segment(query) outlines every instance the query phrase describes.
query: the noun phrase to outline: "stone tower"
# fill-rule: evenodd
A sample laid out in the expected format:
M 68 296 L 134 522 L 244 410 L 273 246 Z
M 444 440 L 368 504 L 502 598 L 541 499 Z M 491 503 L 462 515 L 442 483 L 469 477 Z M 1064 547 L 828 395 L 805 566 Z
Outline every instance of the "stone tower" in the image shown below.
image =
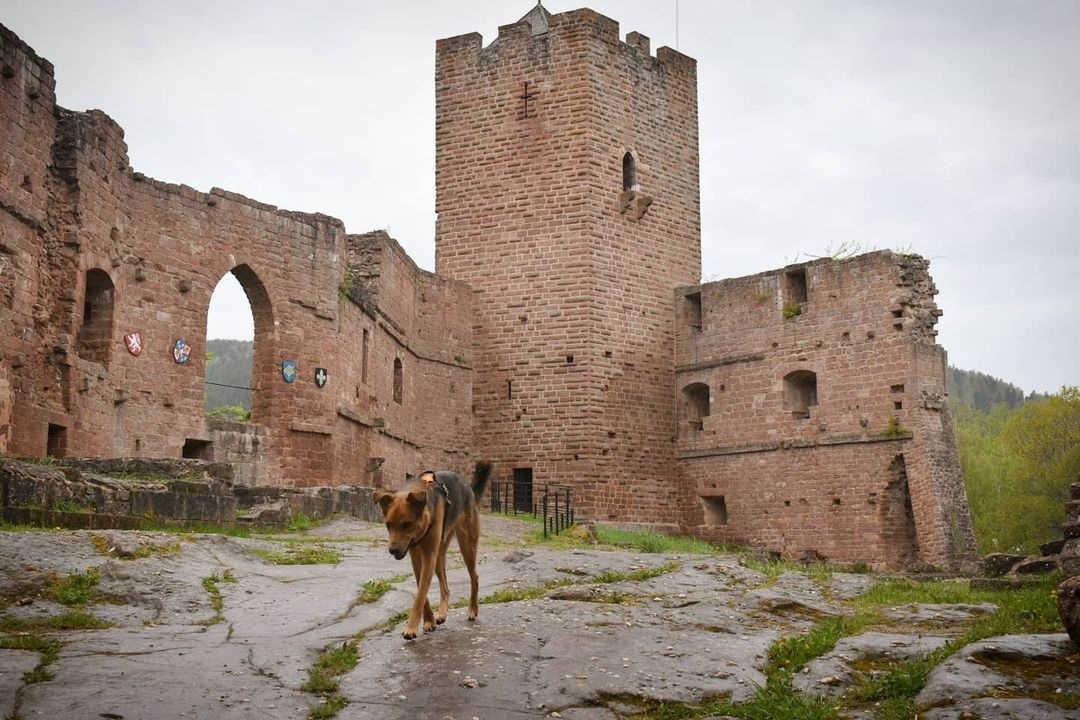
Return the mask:
M 496 462 L 500 480 L 516 480 L 518 487 L 560 483 L 573 485 L 579 517 L 676 523 L 686 496 L 675 485 L 674 288 L 700 281 L 700 217 L 696 61 L 666 47 L 651 56 L 648 38 L 633 31 L 621 42 L 617 23 L 589 9 L 551 15 L 539 4 L 519 22 L 499 28 L 498 37 L 485 48 L 477 32 L 438 41 L 436 71 L 436 273 L 474 288 L 475 452 Z

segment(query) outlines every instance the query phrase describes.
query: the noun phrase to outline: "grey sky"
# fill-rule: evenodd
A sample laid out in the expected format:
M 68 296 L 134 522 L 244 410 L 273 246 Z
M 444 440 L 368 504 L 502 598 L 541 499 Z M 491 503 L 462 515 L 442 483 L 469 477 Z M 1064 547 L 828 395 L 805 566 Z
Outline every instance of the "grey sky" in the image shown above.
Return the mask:
M 1080 0 L 855 2 L 806 0 L 724 2 L 684 0 L 678 4 L 678 49 L 698 60 L 702 186 L 703 275 L 707 280 L 750 274 L 850 246 L 918 252 L 931 259 L 943 311 L 939 338 L 954 365 L 998 376 L 1031 392 L 1080 381 Z M 489 43 L 498 29 L 529 11 L 531 0 L 471 0 L 460 2 L 136 2 L 125 0 L 2 2 L 0 20 L 56 66 L 58 101 L 70 109 L 100 108 L 124 126 L 133 167 L 156 178 L 207 190 L 214 185 L 293 210 L 318 211 L 343 219 L 351 233 L 386 227 L 423 268 L 434 266 L 434 40 L 477 30 Z M 619 22 L 621 34 L 636 30 L 651 37 L 653 46 L 676 46 L 676 3 L 594 1 L 587 5 Z M 553 13 L 581 6 L 546 2 Z

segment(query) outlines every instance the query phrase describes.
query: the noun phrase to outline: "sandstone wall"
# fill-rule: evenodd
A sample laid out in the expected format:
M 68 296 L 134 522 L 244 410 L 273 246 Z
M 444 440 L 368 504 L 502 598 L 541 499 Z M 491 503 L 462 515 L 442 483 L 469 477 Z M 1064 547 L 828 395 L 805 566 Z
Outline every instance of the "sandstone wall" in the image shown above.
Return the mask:
M 476 451 L 495 461 L 497 480 L 509 480 L 515 468 L 532 471 L 533 484 L 568 483 L 578 488 L 579 517 L 618 520 L 676 521 L 681 503 L 673 471 L 672 335 L 671 290 L 700 276 L 696 70 L 694 61 L 665 47 L 651 56 L 648 38 L 633 32 L 620 42 L 618 24 L 594 12 L 583 10 L 550 16 L 536 32 L 527 22 L 503 27 L 486 49 L 477 33 L 439 41 L 436 61 L 437 273 L 467 282 L 474 288 Z M 624 188 L 623 161 L 629 153 L 636 173 L 631 188 Z
M 214 459 L 214 442 L 223 442 L 222 455 L 243 457 L 249 482 L 291 485 L 371 483 L 373 435 L 392 437 L 377 449 L 392 471 L 386 480 L 395 484 L 417 465 L 445 465 L 448 456 L 468 466 L 471 425 L 461 409 L 470 403 L 468 289 L 421 272 L 390 238 L 380 237 L 373 303 L 360 304 L 348 295 L 349 273 L 356 274 L 356 258 L 341 222 L 325 215 L 289 212 L 217 188 L 204 192 L 147 178 L 130 167 L 122 129 L 101 111 L 73 112 L 54 106 L 52 67 L 5 29 L 0 91 L 0 156 L 4 159 L 0 190 L 0 301 L 4 305 L 0 373 L 0 421 L 7 453 L 26 456 L 191 457 Z M 207 310 L 217 282 L 231 271 L 246 291 L 255 320 L 252 408 L 257 450 L 244 433 L 223 434 L 208 427 L 202 411 Z M 282 360 L 297 362 L 296 381 L 283 382 Z M 187 363 L 176 362 L 173 350 L 179 340 L 191 348 Z M 129 353 L 123 337 L 141 333 L 141 353 Z M 394 360 L 401 362 L 403 383 L 395 400 Z M 369 368 L 358 366 L 366 330 Z M 327 370 L 326 387 L 315 384 L 316 368 Z M 454 398 L 444 380 L 453 375 Z
M 916 560 L 942 565 L 957 565 L 973 552 L 971 525 L 945 399 L 943 350 L 933 342 L 938 311 L 926 262 L 919 257 L 877 252 L 842 261 L 826 259 L 752 276 L 687 288 L 678 292 L 677 385 L 680 412 L 678 450 L 683 472 L 701 500 L 688 506 L 686 524 L 706 536 L 772 546 L 794 555 L 813 550 L 835 560 L 901 567 Z

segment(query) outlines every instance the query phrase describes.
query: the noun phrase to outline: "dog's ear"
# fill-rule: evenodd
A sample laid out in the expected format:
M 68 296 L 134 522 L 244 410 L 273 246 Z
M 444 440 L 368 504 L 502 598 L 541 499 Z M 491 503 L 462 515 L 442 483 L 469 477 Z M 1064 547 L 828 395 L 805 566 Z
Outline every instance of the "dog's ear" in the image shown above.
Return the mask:
M 410 505 L 416 507 L 424 507 L 427 503 L 427 490 L 423 489 L 410 491 L 407 497 L 407 499 Z
M 383 513 L 385 515 L 393 500 L 395 494 L 382 490 L 376 490 L 373 496 L 374 501 L 380 506 Z

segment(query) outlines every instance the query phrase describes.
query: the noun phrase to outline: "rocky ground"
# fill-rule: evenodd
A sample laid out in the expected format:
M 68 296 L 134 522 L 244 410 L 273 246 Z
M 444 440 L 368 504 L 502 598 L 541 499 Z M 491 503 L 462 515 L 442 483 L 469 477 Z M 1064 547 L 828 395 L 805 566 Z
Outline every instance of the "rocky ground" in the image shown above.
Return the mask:
M 485 720 L 550 717 L 598 720 L 657 716 L 661 703 L 695 718 L 693 707 L 717 698 L 746 704 L 766 685 L 771 645 L 854 613 L 851 602 L 871 590 L 870 575 L 763 571 L 736 555 L 667 555 L 593 549 L 560 550 L 522 542 L 523 523 L 485 516 L 480 569 L 482 604 L 477 622 L 469 623 L 459 607 L 439 629 L 408 642 L 401 639 L 401 614 L 411 603 L 413 585 L 407 561 L 397 562 L 386 551 L 382 527 L 344 519 L 296 535 L 246 538 L 123 531 L 3 532 L 0 536 L 0 710 L 6 719 L 305 718 L 312 714 L 348 719 Z M 1080 681 L 1075 648 L 1064 633 L 992 637 L 957 649 L 933 669 L 915 701 L 921 719 L 1080 718 Z M 884 704 L 843 700 L 869 672 L 941 649 L 975 618 L 996 612 L 994 604 L 906 604 L 884 607 L 884 621 L 841 639 L 828 651 L 793 670 L 792 692 L 832 705 L 836 717 L 874 717 Z M 320 658 L 334 657 L 335 650 L 352 658 L 332 674 L 330 686 L 318 686 Z M 291 557 L 337 551 L 341 560 L 332 564 L 280 564 Z M 455 601 L 467 593 L 468 579 L 454 554 L 450 579 Z M 86 579 L 87 596 L 81 600 L 72 579 Z

